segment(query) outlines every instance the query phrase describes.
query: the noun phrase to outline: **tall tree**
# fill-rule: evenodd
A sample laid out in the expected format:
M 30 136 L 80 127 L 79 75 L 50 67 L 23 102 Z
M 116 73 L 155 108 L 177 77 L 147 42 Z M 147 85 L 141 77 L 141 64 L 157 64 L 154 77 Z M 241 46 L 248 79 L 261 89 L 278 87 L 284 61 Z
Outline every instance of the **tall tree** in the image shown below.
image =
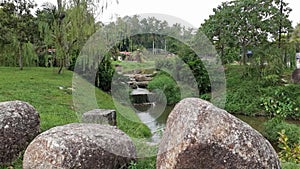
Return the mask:
M 259 46 L 259 45 L 267 42 L 271 39 L 275 40 L 284 30 L 288 31 L 289 27 L 291 27 L 291 23 L 288 19 L 288 15 L 291 10 L 283 0 L 241 0 L 237 1 L 234 1 L 223 3 L 216 9 L 214 9 L 215 14 L 208 19 L 202 26 L 200 30 L 204 30 L 205 34 L 207 31 L 212 39 L 215 40 L 218 46 L 222 51 L 222 46 L 227 45 L 233 41 L 235 41 L 234 45 L 241 49 L 242 58 L 242 62 L 245 64 L 247 61 L 247 57 L 246 53 L 248 48 L 252 46 Z
M 6 13 L 6 18 L 2 21 L 4 25 L 3 26 L 2 30 L 9 30 L 9 31 L 11 35 L 10 37 L 6 36 L 1 39 L 5 41 L 5 43 L 15 43 L 17 44 L 18 52 L 18 63 L 21 70 L 23 69 L 23 63 L 24 45 L 27 43 L 34 43 L 35 41 L 35 34 L 37 29 L 37 25 L 32 14 L 31 15 L 31 10 L 36 6 L 34 2 L 30 0 L 8 0 L 1 4 L 2 8 L 2 12 Z
M 46 26 L 44 21 L 44 28 L 40 31 L 46 30 L 44 29 L 51 27 L 51 29 L 47 32 L 50 33 L 51 41 L 53 42 L 56 49 L 56 55 L 59 62 L 59 68 L 58 73 L 61 74 L 64 67 L 69 66 L 74 63 L 74 61 L 78 55 L 81 48 L 89 37 L 99 28 L 95 22 L 95 18 L 99 13 L 103 12 L 103 9 L 107 7 L 109 0 L 102 1 L 92 0 L 71 0 L 65 1 L 61 0 L 57 0 L 57 7 L 52 8 L 56 11 L 52 14 L 54 19 L 51 25 Z M 96 9 L 100 6 L 100 11 Z M 49 34 L 45 35 L 49 37 Z
M 199 29 L 199 31 L 205 33 L 206 35 L 215 46 L 217 51 L 219 52 L 223 63 L 226 63 L 227 58 L 225 56 L 227 52 L 226 49 L 229 48 L 233 48 L 237 41 L 236 37 L 232 36 L 231 27 L 230 23 L 231 25 L 232 19 L 234 14 L 233 13 L 234 6 L 233 2 L 223 2 L 221 5 L 216 8 L 213 9 L 214 15 L 210 15 L 208 19 L 203 23 Z

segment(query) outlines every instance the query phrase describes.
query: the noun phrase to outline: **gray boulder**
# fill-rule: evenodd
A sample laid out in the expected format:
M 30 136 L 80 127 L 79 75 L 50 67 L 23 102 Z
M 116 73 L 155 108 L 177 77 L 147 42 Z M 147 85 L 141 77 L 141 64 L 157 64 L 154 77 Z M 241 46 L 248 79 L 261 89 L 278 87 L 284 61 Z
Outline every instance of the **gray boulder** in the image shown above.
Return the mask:
M 291 78 L 293 83 L 300 83 L 300 69 L 295 69 L 292 73 L 292 74 Z
M 55 169 L 53 168 L 68 169 L 70 168 L 75 169 L 83 168 L 92 169 L 112 169 L 126 167 L 130 162 L 136 158 L 136 152 L 132 141 L 125 133 L 113 126 L 94 124 L 87 124 L 73 123 L 75 124 L 70 124 L 53 128 L 37 136 L 28 147 L 25 152 L 23 159 L 23 169 Z
M 117 125 L 116 116 L 116 111 L 114 110 L 99 109 L 95 109 L 87 112 L 82 115 L 82 122 L 85 123 L 93 123 L 106 125 L 110 125 L 115 126 Z
M 157 160 L 157 169 L 180 169 L 184 168 L 195 169 L 280 169 L 280 162 L 275 151 L 269 142 L 259 133 L 247 124 L 226 112 L 226 111 L 218 108 L 206 101 L 194 98 L 189 98 L 183 100 L 175 106 L 168 119 L 163 137 L 159 146 L 159 150 Z
M 152 75 L 142 74 L 136 74 L 135 73 L 134 78 L 137 82 L 150 81 L 152 80 L 152 77 L 149 77 Z
M 25 102 L 19 101 L 11 101 L 7 102 L 0 102 L 0 139 L 1 143 L 0 144 L 0 165 L 7 165 L 14 161 L 19 155 L 21 151 L 25 150 L 27 145 L 31 142 L 34 137 L 38 135 L 40 131 L 40 120 L 38 112 L 34 108 L 34 107 L 29 104 Z

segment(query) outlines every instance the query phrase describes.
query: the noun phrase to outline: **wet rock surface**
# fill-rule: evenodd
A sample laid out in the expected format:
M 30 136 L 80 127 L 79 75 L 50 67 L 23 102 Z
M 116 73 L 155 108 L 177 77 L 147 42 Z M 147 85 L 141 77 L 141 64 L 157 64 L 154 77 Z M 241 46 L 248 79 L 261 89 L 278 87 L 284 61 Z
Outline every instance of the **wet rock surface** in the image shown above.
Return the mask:
M 195 169 L 253 169 L 280 169 L 280 163 L 275 151 L 269 142 L 259 133 L 247 124 L 226 112 L 226 111 L 218 108 L 206 101 L 194 98 L 189 98 L 183 100 L 177 104 L 169 116 L 160 146 L 157 158 L 157 169 L 180 169 L 184 168 Z
M 125 133 L 113 126 L 94 124 L 87 124 L 73 123 L 75 124 L 70 124 L 53 128 L 37 136 L 25 151 L 23 162 L 23 169 L 42 168 L 52 169 L 55 168 L 67 169 L 71 168 L 76 169 L 82 168 L 95 169 L 112 169 L 126 167 L 130 162 L 136 158 L 135 148 L 130 138 Z
M 26 147 L 34 137 L 38 135 L 40 130 L 40 121 L 39 114 L 34 107 L 29 104 L 25 102 L 19 101 L 10 101 L 6 102 L 0 102 L 0 142 L 1 140 L 0 147 L 0 165 L 5 165 L 9 164 L 15 160 L 19 156 L 20 152 L 26 149 Z

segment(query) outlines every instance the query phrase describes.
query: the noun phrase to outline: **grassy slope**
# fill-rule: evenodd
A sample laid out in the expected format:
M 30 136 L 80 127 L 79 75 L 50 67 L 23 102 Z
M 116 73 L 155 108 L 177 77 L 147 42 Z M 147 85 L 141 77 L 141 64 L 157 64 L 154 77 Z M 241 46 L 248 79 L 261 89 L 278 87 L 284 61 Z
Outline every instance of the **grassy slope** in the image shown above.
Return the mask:
M 58 75 L 56 70 L 49 68 L 25 68 L 22 72 L 17 68 L 0 67 L 0 101 L 20 100 L 28 102 L 35 107 L 40 114 L 42 132 L 52 127 L 69 123 L 78 122 L 79 120 L 77 114 L 73 109 L 72 92 L 66 88 L 72 88 L 72 78 L 73 72 L 67 71 L 60 75 Z M 124 131 L 129 135 L 136 138 L 147 137 L 151 134 L 149 129 L 144 124 L 132 122 L 129 118 L 137 122 L 138 118 L 134 112 L 129 109 L 124 107 L 124 112 L 127 118 L 123 118 L 118 111 L 117 118 L 118 127 Z M 115 109 L 112 99 L 109 95 L 97 89 L 95 92 L 99 108 Z M 20 159 L 15 162 L 15 168 L 21 168 L 21 161 Z M 59 87 L 65 87 L 62 91 Z

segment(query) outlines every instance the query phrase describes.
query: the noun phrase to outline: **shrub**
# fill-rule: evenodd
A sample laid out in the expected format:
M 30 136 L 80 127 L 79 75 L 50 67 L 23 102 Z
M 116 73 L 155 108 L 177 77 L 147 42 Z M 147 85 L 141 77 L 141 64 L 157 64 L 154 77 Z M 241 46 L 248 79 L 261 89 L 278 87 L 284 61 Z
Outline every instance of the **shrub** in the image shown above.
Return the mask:
M 186 47 L 185 47 L 179 51 L 178 57 L 160 59 L 156 60 L 155 65 L 157 69 L 162 70 L 172 75 L 180 83 L 189 85 L 193 88 L 197 88 L 198 90 L 197 96 L 198 95 L 199 95 L 207 93 L 211 91 L 210 81 L 207 70 L 206 69 L 200 58 L 190 49 Z M 193 84 L 194 82 L 195 80 L 195 84 Z
M 267 89 L 263 91 L 265 93 L 263 97 L 260 99 L 261 105 L 266 114 L 267 113 L 270 117 L 275 117 L 282 118 L 283 120 L 287 117 L 291 117 L 295 119 L 298 119 L 300 115 L 299 111 L 299 107 L 297 105 L 299 94 L 298 89 L 299 91 L 299 87 L 297 87 L 290 85 L 292 86 L 288 86 L 282 87 L 281 86 L 274 89 L 274 87 L 267 88 Z
M 115 70 L 112 65 L 112 63 L 111 59 L 110 54 L 107 54 L 102 60 L 99 64 L 98 67 L 97 74 L 96 72 L 95 86 L 106 92 L 108 92 L 111 90 L 111 86 L 112 80 Z
M 281 118 L 283 121 L 288 115 L 292 115 L 294 111 L 298 109 L 296 106 L 296 103 L 289 98 L 284 92 L 279 91 L 275 91 L 274 95 L 270 97 L 265 97 L 261 98 L 261 104 L 266 112 L 269 116 L 274 117 Z
M 180 101 L 181 96 L 179 87 L 178 86 L 171 76 L 165 73 L 162 72 L 157 75 L 149 82 L 148 87 L 149 90 L 152 91 L 156 89 L 156 91 L 162 91 L 160 92 L 155 92 L 158 94 L 164 94 L 167 100 L 167 104 L 170 105 L 174 104 Z M 163 96 L 158 96 L 158 98 L 163 98 Z M 161 93 L 162 92 L 164 93 Z
M 295 144 L 292 146 L 289 145 L 288 142 L 289 139 L 285 133 L 285 130 L 282 130 L 279 134 L 280 136 L 278 140 L 279 140 L 279 148 L 282 150 L 279 152 L 279 156 L 281 160 L 281 161 L 288 162 L 296 163 L 300 163 L 300 145 L 296 144 Z
M 226 95 L 226 105 L 225 109 L 229 112 L 234 113 L 249 115 L 255 115 L 255 114 L 260 112 L 258 107 L 259 103 L 260 103 L 258 99 L 255 99 L 258 97 L 256 96 L 260 94 L 260 86 L 251 81 L 245 82 L 247 80 L 246 78 L 245 81 L 240 83 L 239 82 L 235 83 L 239 85 L 235 85 L 236 87 L 228 89 Z
M 274 86 L 279 84 L 280 80 L 280 76 L 275 74 L 270 74 L 272 75 L 267 75 L 263 77 L 262 76 L 261 82 L 262 86 L 266 87 L 269 86 Z
M 288 143 L 289 146 L 294 146 L 292 145 L 300 143 L 300 128 L 296 125 L 287 123 L 280 119 L 276 118 L 272 118 L 272 119 L 264 123 L 264 133 L 263 133 L 268 140 L 274 143 L 276 143 L 280 135 L 279 134 L 280 131 L 285 130 L 285 133 L 288 138 L 289 138 Z

